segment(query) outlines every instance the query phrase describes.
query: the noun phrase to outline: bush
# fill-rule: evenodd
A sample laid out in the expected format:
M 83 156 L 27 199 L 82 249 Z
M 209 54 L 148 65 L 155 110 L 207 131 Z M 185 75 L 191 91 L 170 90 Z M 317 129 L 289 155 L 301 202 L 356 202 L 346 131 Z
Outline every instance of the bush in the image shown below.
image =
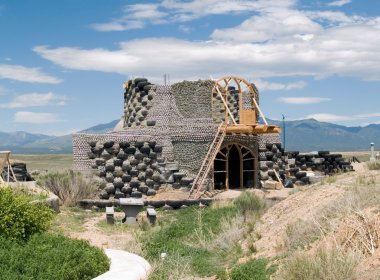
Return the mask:
M 371 161 L 373 162 L 368 162 L 367 165 L 369 170 L 380 170 L 380 161 Z
M 31 197 L 22 193 L 16 193 L 10 188 L 0 188 L 0 236 L 8 239 L 17 240 L 28 240 L 32 234 L 44 232 L 48 228 L 53 217 L 53 212 L 45 203 L 33 201 Z
M 255 260 L 252 260 L 244 264 L 237 266 L 231 270 L 231 279 L 234 280 L 269 280 L 270 278 L 270 274 L 272 274 L 275 270 L 276 269 L 272 266 L 268 267 L 268 261 L 265 259 L 259 259 Z
M 79 240 L 72 240 L 64 236 L 48 234 L 34 234 L 28 242 L 17 242 L 0 238 L 0 271 L 1 279 L 5 279 L 9 280 L 18 279 L 53 280 L 82 280 L 91 279 L 105 272 L 109 269 L 109 261 L 100 248 L 91 247 L 87 241 Z
M 59 197 L 63 204 L 69 206 L 73 206 L 80 200 L 88 197 L 94 194 L 96 188 L 86 180 L 80 172 L 75 172 L 72 170 L 66 170 L 62 172 L 50 172 L 46 174 L 42 175 L 38 178 L 38 184 L 43 187 L 47 188 L 47 189 Z
M 264 208 L 265 206 L 265 201 L 257 196 L 255 193 L 248 191 L 244 191 L 233 201 L 236 206 L 242 213 L 244 217 L 244 222 L 246 221 L 247 213 L 253 211 L 258 211 Z
M 330 280 L 339 280 L 350 279 L 354 272 L 356 266 L 360 260 L 360 256 L 356 254 L 338 251 L 337 249 L 333 250 L 328 250 L 320 249 L 315 256 L 298 255 L 289 260 L 284 267 L 284 274 L 282 279 L 293 280 L 317 280 L 321 279 Z

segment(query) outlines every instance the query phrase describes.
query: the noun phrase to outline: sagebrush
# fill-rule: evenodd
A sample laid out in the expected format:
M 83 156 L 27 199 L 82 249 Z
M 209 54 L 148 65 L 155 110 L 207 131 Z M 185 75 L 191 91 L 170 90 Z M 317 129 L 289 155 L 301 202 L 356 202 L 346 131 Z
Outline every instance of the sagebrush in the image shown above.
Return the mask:
M 244 222 L 246 222 L 246 219 L 249 212 L 259 211 L 265 207 L 265 201 L 259 197 L 254 193 L 250 191 L 243 191 L 234 201 L 234 203 L 238 209 L 242 212 L 244 218 Z
M 38 184 L 43 187 L 47 189 L 59 197 L 63 204 L 70 206 L 74 206 L 80 200 L 84 198 L 88 198 L 95 193 L 97 187 L 86 179 L 80 172 L 76 172 L 72 170 L 67 170 L 60 172 L 50 172 L 40 176 L 38 179 Z

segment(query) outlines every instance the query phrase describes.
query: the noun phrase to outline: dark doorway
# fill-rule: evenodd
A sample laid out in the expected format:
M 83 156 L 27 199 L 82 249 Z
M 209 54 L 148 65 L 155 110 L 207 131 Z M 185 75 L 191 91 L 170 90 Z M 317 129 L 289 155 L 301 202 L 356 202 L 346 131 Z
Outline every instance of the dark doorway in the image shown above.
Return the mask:
M 229 152 L 228 159 L 228 175 L 229 185 L 230 189 L 239 188 L 241 187 L 241 160 L 239 151 L 236 146 L 237 145 L 233 145 L 230 150 Z
M 225 147 L 223 150 L 218 153 L 214 161 L 214 189 L 218 189 L 220 190 L 225 189 L 226 185 L 226 158 L 225 154 L 227 149 Z

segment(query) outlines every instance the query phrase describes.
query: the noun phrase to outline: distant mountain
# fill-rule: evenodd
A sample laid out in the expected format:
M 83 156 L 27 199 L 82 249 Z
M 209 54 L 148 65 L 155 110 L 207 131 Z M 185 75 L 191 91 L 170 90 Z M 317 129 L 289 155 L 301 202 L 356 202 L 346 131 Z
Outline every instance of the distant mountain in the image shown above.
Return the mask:
M 348 127 L 325 122 L 320 122 L 314 119 L 305 119 L 307 120 L 287 121 L 285 123 L 285 144 L 287 150 L 313 151 L 318 150 L 346 151 L 369 150 L 370 142 L 377 142 L 380 146 L 380 125 L 374 124 L 362 127 Z M 275 121 L 271 120 L 268 122 L 280 126 L 283 130 L 283 123 L 280 121 Z M 283 139 L 283 133 L 280 138 Z
M 100 133 L 106 133 L 112 131 L 119 121 L 120 120 L 115 120 L 105 124 L 99 124 L 95 126 L 89 128 L 82 131 L 80 132 L 93 134 Z
M 54 137 L 42 134 L 34 134 L 22 131 L 17 131 L 15 132 L 8 133 L 2 132 L 0 132 L 0 140 L 1 146 L 10 146 L 8 147 L 16 146 L 20 146 L 37 141 L 41 140 L 45 140 L 49 139 L 54 138 Z
M 380 125 L 376 124 L 372 124 L 364 127 L 348 127 L 325 122 L 320 122 L 313 119 L 304 119 L 306 120 L 288 121 L 285 122 L 285 144 L 287 150 L 312 151 L 319 150 L 346 151 L 369 150 L 369 145 L 371 141 L 380 146 Z M 10 150 L 14 153 L 36 154 L 51 153 L 72 153 L 72 136 L 68 135 L 57 137 L 40 134 L 33 134 L 25 132 L 20 132 L 8 133 L 0 132 L 0 150 Z M 93 134 L 98 133 L 105 133 L 111 131 L 120 120 L 115 120 L 105 124 L 100 124 L 81 131 L 81 132 Z M 268 120 L 269 123 L 277 125 L 283 128 L 282 121 Z M 283 134 L 280 138 L 283 139 Z
M 25 132 L 20 132 L 10 133 L 0 132 L 0 150 L 9 150 L 13 153 L 24 154 L 59 154 L 72 153 L 72 135 L 56 136 L 50 136 L 39 134 L 32 134 Z M 105 124 L 101 124 L 88 128 L 80 132 L 93 134 L 100 133 L 105 133 L 113 130 L 113 129 L 120 120 L 115 120 Z

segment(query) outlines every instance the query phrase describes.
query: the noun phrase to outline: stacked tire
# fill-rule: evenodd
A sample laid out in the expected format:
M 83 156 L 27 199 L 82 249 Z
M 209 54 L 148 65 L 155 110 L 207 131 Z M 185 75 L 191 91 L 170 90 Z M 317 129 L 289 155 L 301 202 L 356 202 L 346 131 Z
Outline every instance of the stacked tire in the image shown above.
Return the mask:
M 148 113 L 152 106 L 154 95 L 150 90 L 152 88 L 152 84 L 148 80 L 144 78 L 136 78 L 136 79 L 128 81 L 128 85 L 126 90 L 124 94 L 124 113 L 125 125 L 126 127 L 147 126 L 155 126 L 155 120 L 147 120 Z
M 166 179 L 162 174 L 165 170 L 160 166 L 164 161 L 162 154 L 162 146 L 157 145 L 155 141 L 146 141 L 124 142 L 117 143 L 113 141 L 101 142 L 97 141 L 93 141 L 88 144 L 91 146 L 91 151 L 88 156 L 94 162 L 92 167 L 95 174 L 94 175 L 100 178 L 102 191 L 98 196 L 102 199 L 132 197 L 140 198 L 143 194 L 148 196 L 155 195 L 161 184 L 166 184 Z

